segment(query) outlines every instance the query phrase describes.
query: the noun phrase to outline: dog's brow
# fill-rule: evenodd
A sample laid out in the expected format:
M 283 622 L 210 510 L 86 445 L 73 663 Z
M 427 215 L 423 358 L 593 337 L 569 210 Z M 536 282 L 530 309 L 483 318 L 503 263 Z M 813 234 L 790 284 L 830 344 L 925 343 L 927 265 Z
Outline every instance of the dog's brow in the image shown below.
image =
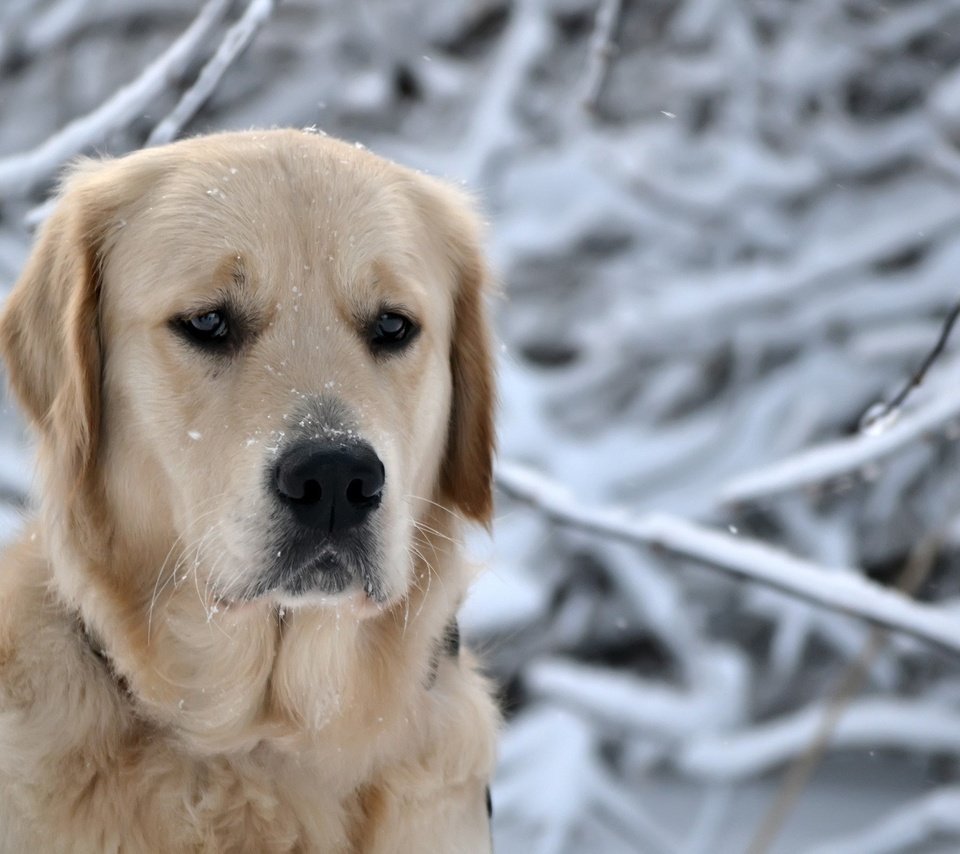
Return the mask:
M 371 264 L 370 283 L 374 297 L 381 303 L 397 307 L 405 307 L 410 311 L 417 313 L 420 307 L 420 294 L 416 282 L 404 275 L 403 271 L 398 271 L 379 258 Z
M 247 277 L 246 266 L 242 254 L 237 251 L 224 257 L 218 266 L 214 276 L 214 283 L 220 288 L 227 291 L 242 291 L 247 285 Z
M 400 289 L 398 277 L 390 267 L 382 260 L 377 259 L 372 265 L 372 282 L 375 288 L 382 294 L 396 294 Z

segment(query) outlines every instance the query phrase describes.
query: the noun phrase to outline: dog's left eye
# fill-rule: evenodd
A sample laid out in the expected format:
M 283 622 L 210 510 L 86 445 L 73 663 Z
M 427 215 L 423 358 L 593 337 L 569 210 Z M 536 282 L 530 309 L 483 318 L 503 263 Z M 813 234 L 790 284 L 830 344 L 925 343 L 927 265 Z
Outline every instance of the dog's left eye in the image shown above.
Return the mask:
M 394 312 L 382 312 L 373 323 L 371 331 L 371 344 L 374 349 L 384 351 L 399 350 L 411 341 L 415 336 L 418 330 L 413 321 L 401 314 Z
M 181 319 L 180 326 L 183 331 L 193 342 L 203 345 L 218 345 L 227 342 L 230 336 L 230 326 L 226 312 L 222 310 L 211 310 Z

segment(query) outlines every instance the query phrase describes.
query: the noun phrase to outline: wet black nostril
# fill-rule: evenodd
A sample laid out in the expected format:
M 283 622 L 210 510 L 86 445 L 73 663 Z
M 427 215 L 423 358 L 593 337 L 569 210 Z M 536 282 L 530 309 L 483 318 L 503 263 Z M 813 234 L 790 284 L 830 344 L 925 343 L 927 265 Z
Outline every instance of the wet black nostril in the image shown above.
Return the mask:
M 379 498 L 382 490 L 382 483 L 376 485 L 373 480 L 369 480 L 355 479 L 348 485 L 346 494 L 347 500 L 353 504 L 362 504 Z
M 379 505 L 385 481 L 384 466 L 371 447 L 365 443 L 331 446 L 321 443 L 308 442 L 295 446 L 283 454 L 275 470 L 275 490 L 281 502 L 289 507 L 300 524 L 333 533 L 357 526 Z
M 299 498 L 291 496 L 291 500 L 306 503 L 312 503 L 320 501 L 323 496 L 323 490 L 321 484 L 315 480 L 307 480 L 303 485 L 302 495 Z
M 323 493 L 322 484 L 316 479 L 310 478 L 304 465 L 308 460 L 301 459 L 302 454 L 291 457 L 284 457 L 276 471 L 276 488 L 279 495 L 287 501 L 309 504 L 321 500 Z

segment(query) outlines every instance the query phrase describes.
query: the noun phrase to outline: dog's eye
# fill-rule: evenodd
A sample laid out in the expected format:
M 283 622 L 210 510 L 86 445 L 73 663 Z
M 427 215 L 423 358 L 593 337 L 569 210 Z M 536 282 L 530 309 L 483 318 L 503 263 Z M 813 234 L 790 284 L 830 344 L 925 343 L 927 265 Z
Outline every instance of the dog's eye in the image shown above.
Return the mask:
M 190 339 L 199 344 L 218 344 L 225 343 L 230 337 L 230 326 L 226 312 L 221 310 L 212 310 L 181 319 L 181 327 Z
M 375 350 L 384 351 L 399 350 L 411 341 L 415 336 L 418 330 L 413 321 L 401 314 L 394 312 L 382 312 L 374 322 L 371 332 L 371 345 Z

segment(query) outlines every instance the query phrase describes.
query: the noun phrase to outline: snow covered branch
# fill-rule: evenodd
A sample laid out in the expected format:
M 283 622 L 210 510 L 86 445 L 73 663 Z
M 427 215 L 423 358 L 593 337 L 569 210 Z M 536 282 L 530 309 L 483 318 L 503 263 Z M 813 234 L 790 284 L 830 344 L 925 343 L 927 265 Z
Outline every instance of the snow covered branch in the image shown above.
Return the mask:
M 858 833 L 815 846 L 807 854 L 893 854 L 916 849 L 935 839 L 947 837 L 953 840 L 960 839 L 960 785 L 940 789 L 903 806 Z
M 741 701 L 745 693 L 746 673 L 726 656 L 716 653 L 711 672 L 691 689 L 683 689 L 609 669 L 579 664 L 559 659 L 535 662 L 527 671 L 525 685 L 536 696 L 546 697 L 590 716 L 599 722 L 604 730 L 617 729 L 672 739 L 687 738 L 695 734 L 736 725 L 746 715 Z
M 823 704 L 815 703 L 795 713 L 736 732 L 727 731 L 692 740 L 683 746 L 675 758 L 676 766 L 684 773 L 703 779 L 732 781 L 753 777 L 773 769 L 806 750 L 815 737 L 825 709 Z M 960 754 L 960 716 L 944 704 L 929 700 L 911 700 L 878 697 L 853 701 L 835 724 L 829 744 L 832 749 L 853 749 L 858 748 L 893 749 L 925 754 Z
M 147 145 L 160 145 L 174 140 L 212 94 L 227 70 L 239 55 L 247 48 L 262 25 L 269 19 L 279 0 L 251 0 L 241 18 L 228 30 L 213 56 L 203 68 L 192 86 L 185 92 L 176 106 L 152 131 L 147 141 Z
M 625 794 L 612 783 L 608 770 L 596 755 L 596 734 L 578 715 L 566 710 L 535 706 L 519 718 L 503 740 L 501 762 L 508 773 L 499 777 L 504 783 L 494 783 L 493 798 L 495 804 L 504 804 L 503 812 L 508 815 L 519 805 L 537 818 L 540 829 L 535 843 L 527 849 L 538 854 L 566 854 L 571 851 L 570 841 L 577 838 L 592 808 L 616 817 L 621 836 L 628 840 L 632 850 L 641 850 L 650 854 L 670 854 L 679 850 L 678 840 L 661 828 L 645 810 L 644 804 Z
M 734 479 L 720 492 L 720 499 L 727 504 L 761 500 L 785 492 L 824 483 L 841 476 L 857 472 L 869 465 L 885 458 L 929 434 L 946 429 L 952 422 L 960 417 L 960 395 L 944 394 L 906 414 L 884 431 L 872 434 L 864 433 L 814 447 L 774 464 Z
M 231 0 L 208 0 L 192 23 L 174 43 L 136 78 L 91 112 L 74 120 L 34 149 L 0 160 L 0 198 L 14 195 L 25 196 L 51 177 L 68 159 L 90 148 L 114 131 L 127 125 L 146 110 L 169 86 L 172 80 L 183 74 L 203 48 L 231 5 Z
M 632 517 L 620 508 L 591 508 L 580 505 L 557 483 L 523 466 L 502 462 L 497 471 L 497 482 L 507 494 L 534 506 L 555 521 L 598 534 L 658 549 L 720 569 L 730 574 L 772 587 L 789 594 L 912 636 L 955 653 L 960 653 L 960 626 L 954 617 L 934 607 L 917 603 L 896 591 L 887 589 L 864 579 L 855 569 L 843 567 L 828 568 L 803 560 L 764 543 L 737 535 L 729 535 L 671 516 L 659 514 Z

